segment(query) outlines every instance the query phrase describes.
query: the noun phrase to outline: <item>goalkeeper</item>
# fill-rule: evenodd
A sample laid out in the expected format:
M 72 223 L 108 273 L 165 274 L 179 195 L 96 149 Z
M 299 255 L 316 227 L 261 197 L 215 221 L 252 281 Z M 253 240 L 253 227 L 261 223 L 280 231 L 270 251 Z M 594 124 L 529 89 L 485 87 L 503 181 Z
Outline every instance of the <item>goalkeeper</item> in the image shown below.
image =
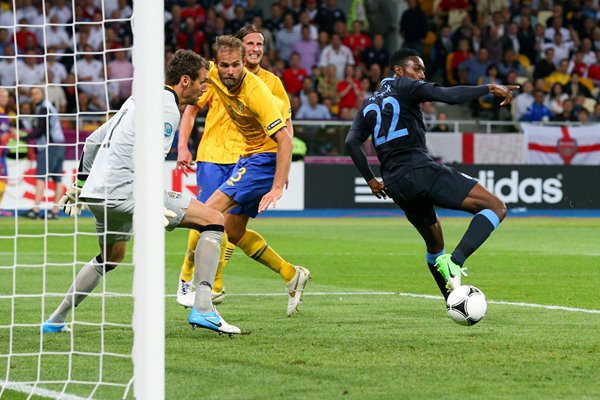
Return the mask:
M 133 149 L 136 133 L 134 129 L 135 101 L 130 97 L 116 114 L 87 138 L 76 181 L 61 200 L 65 213 L 73 216 L 80 213 L 81 205 L 77 200 L 83 200 L 94 216 L 101 252 L 93 258 L 81 269 L 60 305 L 42 326 L 42 333 L 55 333 L 68 330 L 65 322 L 69 311 L 81 303 L 98 284 L 104 275 L 112 270 L 124 259 L 127 243 L 131 239 L 134 204 L 133 197 L 134 166 Z M 165 226 L 167 230 L 182 227 L 199 230 L 203 233 L 195 251 L 202 256 L 196 259 L 195 279 L 197 283 L 194 305 L 187 320 L 191 325 L 209 329 L 222 333 L 235 334 L 240 333 L 239 328 L 226 323 L 214 309 L 211 299 L 211 291 L 218 262 L 224 233 L 224 218 L 221 213 L 209 208 L 197 200 L 177 192 L 166 191 L 164 199 L 165 211 Z M 194 104 L 207 87 L 208 62 L 194 52 L 187 50 L 178 50 L 169 61 L 166 67 L 166 84 L 164 92 L 164 151 L 166 155 L 169 150 L 180 121 L 179 104 L 187 105 Z

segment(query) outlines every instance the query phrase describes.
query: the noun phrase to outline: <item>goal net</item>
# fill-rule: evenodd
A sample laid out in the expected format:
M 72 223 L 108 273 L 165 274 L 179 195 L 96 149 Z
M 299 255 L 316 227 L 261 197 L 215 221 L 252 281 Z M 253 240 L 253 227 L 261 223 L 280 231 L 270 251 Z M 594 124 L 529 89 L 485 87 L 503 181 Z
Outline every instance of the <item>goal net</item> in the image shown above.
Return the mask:
M 30 398 L 93 399 L 140 398 L 162 398 L 164 390 L 164 234 L 160 218 L 162 199 L 162 162 L 148 157 L 161 152 L 162 104 L 162 95 L 164 44 L 162 28 L 164 3 L 156 0 L 119 1 L 114 0 L 9 0 L 0 2 L 0 154 L 3 163 L 0 169 L 0 346 L 0 398 Z M 137 132 L 159 132 L 136 141 L 136 196 L 161 200 L 135 203 L 134 241 L 129 243 L 125 260 L 101 282 L 79 307 L 72 309 L 65 322 L 70 331 L 51 335 L 39 333 L 41 325 L 59 305 L 80 269 L 100 252 L 94 220 L 86 210 L 79 217 L 69 218 L 57 205 L 58 200 L 76 178 L 78 163 L 86 138 L 120 108 L 133 92 L 141 119 L 136 121 Z

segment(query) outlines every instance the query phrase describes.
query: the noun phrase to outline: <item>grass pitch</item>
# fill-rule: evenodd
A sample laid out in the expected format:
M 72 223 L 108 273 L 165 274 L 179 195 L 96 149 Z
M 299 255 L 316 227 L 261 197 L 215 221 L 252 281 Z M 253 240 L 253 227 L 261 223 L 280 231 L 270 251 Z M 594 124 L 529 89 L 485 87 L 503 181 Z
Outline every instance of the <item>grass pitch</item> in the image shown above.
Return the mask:
M 237 250 L 224 275 L 228 296 L 219 310 L 226 320 L 242 328 L 244 334 L 231 338 L 200 330 L 193 331 L 187 323 L 187 311 L 176 305 L 173 296 L 166 299 L 166 398 L 249 399 L 286 398 L 319 399 L 596 399 L 600 394 L 600 311 L 598 296 L 600 282 L 599 219 L 574 219 L 508 218 L 467 264 L 470 275 L 463 280 L 482 289 L 490 302 L 485 319 L 474 327 L 459 326 L 446 317 L 442 298 L 415 297 L 411 295 L 439 295 L 424 262 L 424 243 L 404 218 L 368 219 L 258 219 L 251 223 L 279 253 L 292 262 L 308 267 L 313 274 L 300 313 L 288 319 L 283 283 L 277 275 Z M 77 310 L 74 334 L 49 335 L 42 342 L 36 326 L 54 309 L 73 278 L 73 261 L 82 265 L 98 252 L 91 219 L 79 219 L 77 237 L 69 235 L 75 227 L 74 219 L 45 222 L 3 218 L 0 227 L 0 381 L 25 382 L 18 391 L 4 390 L 1 398 L 16 399 L 29 397 L 21 392 L 37 381 L 73 381 L 69 384 L 47 383 L 36 386 L 36 396 L 60 393 L 102 399 L 120 398 L 132 373 L 130 354 L 133 337 L 130 327 L 131 298 L 115 296 L 90 296 Z M 180 230 L 167 234 L 167 294 L 174 294 L 188 231 Z M 105 290 L 112 293 L 131 293 L 131 267 L 125 264 L 107 276 Z M 469 223 L 467 218 L 442 218 L 448 250 L 452 250 Z M 95 388 L 85 382 L 101 380 L 108 383 Z M 556 305 L 564 308 L 550 309 L 534 305 Z M 18 231 L 18 241 L 9 238 Z

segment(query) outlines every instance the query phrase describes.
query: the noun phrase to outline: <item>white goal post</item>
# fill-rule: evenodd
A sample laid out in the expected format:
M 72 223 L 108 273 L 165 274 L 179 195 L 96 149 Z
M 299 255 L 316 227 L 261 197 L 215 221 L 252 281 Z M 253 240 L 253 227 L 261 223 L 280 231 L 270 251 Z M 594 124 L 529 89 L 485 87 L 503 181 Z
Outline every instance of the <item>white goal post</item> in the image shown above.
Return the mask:
M 90 3 L 77 0 L 64 1 L 72 16 L 72 21 L 50 22 L 50 8 L 63 1 L 45 0 L 8 0 L 8 6 L 0 10 L 0 31 L 7 31 L 16 50 L 13 54 L 0 52 L 0 91 L 9 93 L 16 106 L 10 116 L 4 116 L 4 105 L 0 103 L 0 135 L 9 118 L 16 156 L 9 161 L 8 174 L 0 173 L 0 179 L 7 179 L 6 196 L 0 198 L 0 210 L 12 215 L 0 217 L 0 398 L 46 398 L 79 400 L 84 398 L 165 399 L 165 232 L 163 224 L 164 158 L 163 150 L 164 40 L 164 0 L 131 0 L 134 11 L 116 0 L 94 0 L 97 19 L 82 20 L 75 14 Z M 61 301 L 76 275 L 99 252 L 97 236 L 92 218 L 59 216 L 54 212 L 60 179 L 67 189 L 74 180 L 85 137 L 117 111 L 124 98 L 113 96 L 121 83 L 131 83 L 131 73 L 125 77 L 110 76 L 108 62 L 132 51 L 133 75 L 133 97 L 136 103 L 135 181 L 134 240 L 128 244 L 126 260 L 115 271 L 105 275 L 101 282 L 82 304 L 70 312 L 65 324 L 73 330 L 54 335 L 40 334 L 40 326 Z M 26 155 L 27 146 L 18 137 L 31 129 L 29 122 L 37 117 L 36 110 L 21 108 L 32 87 L 41 87 L 48 102 L 55 90 L 64 91 L 72 103 L 67 109 L 47 107 L 46 124 L 46 143 L 29 144 L 31 150 L 64 147 L 68 156 L 56 182 L 47 177 L 37 179 L 35 156 Z M 129 26 L 130 20 L 134 41 L 122 40 L 122 47 L 111 47 L 108 32 L 113 23 Z M 91 55 L 100 65 L 97 79 L 82 78 L 76 63 Z M 81 87 L 88 85 L 102 92 L 98 97 L 104 108 L 89 109 L 83 106 Z M 36 54 L 19 48 L 17 34 L 28 29 L 36 36 Z M 92 28 L 100 28 L 100 42 L 92 51 L 81 44 L 82 32 Z M 65 77 L 55 83 L 50 79 L 54 74 L 50 59 L 70 59 Z M 66 49 L 56 50 L 47 32 L 57 26 L 66 31 Z M 51 118 L 58 122 L 68 137 L 65 143 L 49 139 Z M 126 17 L 117 17 L 106 11 L 109 6 L 129 9 Z M 39 179 L 44 183 L 41 204 L 32 200 Z M 29 220 L 24 213 L 34 205 L 40 209 Z M 35 64 L 39 72 L 24 71 Z M 0 151 L 8 150 L 6 143 L 0 142 Z M 34 77 L 36 81 L 25 81 L 22 77 Z
M 163 129 L 164 41 L 164 0 L 136 0 L 134 4 L 134 18 L 133 22 L 134 36 L 134 97 L 137 103 L 135 157 L 136 178 L 135 185 L 135 210 L 134 229 L 135 235 L 134 258 L 134 347 L 133 351 L 134 373 L 134 394 L 137 399 L 163 399 L 165 391 L 165 319 L 164 288 L 165 260 L 163 218 L 162 213 L 163 207 Z

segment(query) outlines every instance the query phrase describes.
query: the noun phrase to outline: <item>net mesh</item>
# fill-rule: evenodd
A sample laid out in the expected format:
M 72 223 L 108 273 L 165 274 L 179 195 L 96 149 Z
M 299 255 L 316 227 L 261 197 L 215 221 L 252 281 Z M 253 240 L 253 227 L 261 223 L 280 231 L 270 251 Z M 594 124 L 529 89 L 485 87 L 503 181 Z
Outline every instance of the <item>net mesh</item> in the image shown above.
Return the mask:
M 25 393 L 28 399 L 39 396 L 54 398 L 132 398 L 131 381 L 133 370 L 131 352 L 133 337 L 131 326 L 132 304 L 132 261 L 127 257 L 119 268 L 105 277 L 81 307 L 73 309 L 66 321 L 72 332 L 58 335 L 40 335 L 40 326 L 60 303 L 79 270 L 99 252 L 97 236 L 92 218 L 72 218 L 59 214 L 58 199 L 75 179 L 78 162 L 86 137 L 116 111 L 131 92 L 133 69 L 131 58 L 133 35 L 131 30 L 132 2 L 111 0 L 12 0 L 0 4 L 0 151 L 4 163 L 0 173 L 0 189 L 3 194 L 0 204 L 0 362 L 0 398 L 9 398 L 16 392 Z M 55 167 L 62 156 L 62 167 Z M 36 88 L 43 98 L 36 97 Z

